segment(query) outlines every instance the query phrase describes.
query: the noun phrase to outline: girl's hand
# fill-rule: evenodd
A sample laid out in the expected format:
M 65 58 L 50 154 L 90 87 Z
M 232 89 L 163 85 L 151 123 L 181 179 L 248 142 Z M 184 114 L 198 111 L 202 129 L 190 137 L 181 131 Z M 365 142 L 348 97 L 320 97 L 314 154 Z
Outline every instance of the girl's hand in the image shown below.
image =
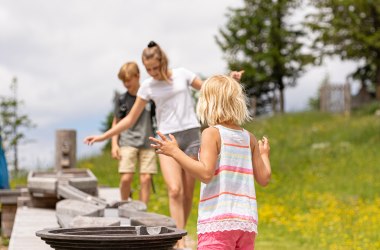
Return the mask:
M 151 148 L 152 147 L 156 149 L 156 153 L 161 154 L 163 154 L 169 156 L 173 156 L 178 148 L 179 150 L 178 144 L 175 138 L 172 134 L 169 134 L 170 139 L 169 139 L 162 134 L 161 132 L 157 131 L 157 135 L 162 139 L 160 140 L 153 137 L 149 137 L 150 140 L 156 144 L 151 144 Z
M 268 138 L 264 136 L 261 140 L 258 141 L 260 155 L 265 155 L 269 157 L 270 151 L 270 146 Z
M 93 143 L 102 141 L 105 140 L 101 137 L 103 136 L 96 135 L 94 136 L 89 136 L 85 138 L 83 142 L 88 145 L 92 145 Z
M 233 71 L 230 73 L 230 77 L 234 78 L 235 80 L 240 81 L 242 76 L 244 72 L 244 70 L 240 70 L 242 71 Z

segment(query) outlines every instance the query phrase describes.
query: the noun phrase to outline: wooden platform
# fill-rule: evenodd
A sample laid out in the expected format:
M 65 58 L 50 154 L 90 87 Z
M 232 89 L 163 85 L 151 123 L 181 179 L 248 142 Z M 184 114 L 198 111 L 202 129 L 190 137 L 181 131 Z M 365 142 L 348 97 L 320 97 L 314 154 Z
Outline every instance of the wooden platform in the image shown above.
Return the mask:
M 27 207 L 19 207 L 17 209 L 16 216 L 13 228 L 9 246 L 8 250 L 38 250 L 53 249 L 34 234 L 38 231 L 47 228 L 55 228 L 59 227 L 56 217 L 54 209 L 29 208 Z M 117 200 L 119 200 L 119 192 L 118 188 L 99 188 L 99 197 L 103 198 L 110 202 Z

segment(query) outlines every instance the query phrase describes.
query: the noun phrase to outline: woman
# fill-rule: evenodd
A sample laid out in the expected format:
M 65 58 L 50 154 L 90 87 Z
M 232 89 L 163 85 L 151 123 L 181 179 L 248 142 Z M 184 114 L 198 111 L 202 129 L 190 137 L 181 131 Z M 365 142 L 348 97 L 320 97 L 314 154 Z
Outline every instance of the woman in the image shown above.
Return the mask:
M 199 90 L 202 84 L 202 80 L 189 70 L 182 68 L 168 69 L 168 59 L 166 55 L 159 45 L 152 41 L 148 45 L 143 51 L 142 56 L 142 61 L 150 77 L 143 82 L 137 94 L 136 100 L 129 114 L 116 125 L 102 135 L 90 136 L 84 139 L 85 143 L 90 145 L 96 142 L 105 140 L 131 127 L 137 120 L 144 109 L 146 104 L 152 99 L 156 106 L 156 114 L 158 130 L 165 135 L 171 134 L 175 136 L 181 149 L 191 158 L 196 159 L 200 145 L 200 125 L 194 109 L 194 102 L 189 87 Z M 191 210 L 195 179 L 183 170 L 179 164 L 172 158 L 164 155 L 159 155 L 160 166 L 168 189 L 170 214 L 175 221 L 178 228 L 184 229 Z M 242 72 L 234 72 L 230 74 L 235 78 L 240 79 Z M 178 247 L 184 247 L 184 240 L 178 241 Z

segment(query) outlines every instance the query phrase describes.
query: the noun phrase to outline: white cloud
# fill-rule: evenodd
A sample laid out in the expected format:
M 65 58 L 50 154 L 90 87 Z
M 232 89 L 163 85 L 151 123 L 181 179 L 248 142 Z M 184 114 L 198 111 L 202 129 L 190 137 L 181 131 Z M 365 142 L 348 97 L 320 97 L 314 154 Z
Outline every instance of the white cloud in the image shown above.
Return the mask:
M 81 0 L 33 0 L 1 0 L 0 5 L 0 94 L 8 94 L 12 77 L 16 76 L 18 80 L 19 97 L 25 104 L 23 109 L 38 126 L 35 130 L 28 131 L 27 136 L 36 142 L 20 148 L 21 166 L 31 168 L 40 165 L 48 166 L 54 163 L 54 151 L 55 129 L 77 129 L 78 157 L 98 151 L 100 146 L 88 147 L 81 143 L 84 136 L 97 133 L 106 115 L 112 108 L 112 98 L 114 90 L 124 90 L 116 76 L 120 66 L 126 61 L 133 60 L 141 65 L 141 52 L 150 40 L 158 42 L 168 54 L 171 66 L 182 66 L 205 76 L 226 71 L 226 64 L 222 59 L 222 54 L 213 37 L 218 34 L 218 29 L 225 25 L 227 8 L 240 6 L 243 2 L 234 0 L 218 0 L 212 1 L 196 0 L 192 1 L 178 0 L 126 0 Z M 289 109 L 302 109 L 307 105 L 304 99 L 287 97 Z M 316 77 L 309 77 L 306 84 L 298 84 L 303 88 L 314 91 L 309 85 L 320 84 Z M 145 70 L 141 67 L 142 79 L 147 76 Z M 302 91 L 303 97 L 316 94 Z M 300 95 L 296 90 L 289 95 Z

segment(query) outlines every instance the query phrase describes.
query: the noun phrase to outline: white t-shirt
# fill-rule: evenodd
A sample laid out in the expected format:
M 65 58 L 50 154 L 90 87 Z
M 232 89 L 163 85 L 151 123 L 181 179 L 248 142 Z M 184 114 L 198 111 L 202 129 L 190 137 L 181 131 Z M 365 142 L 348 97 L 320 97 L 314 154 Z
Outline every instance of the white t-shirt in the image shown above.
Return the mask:
M 156 107 L 156 114 L 158 130 L 162 133 L 167 134 L 186 130 L 188 129 L 200 127 L 200 124 L 196 116 L 194 102 L 190 92 L 190 87 L 196 75 L 190 71 L 183 68 L 172 69 L 171 82 L 156 80 L 151 77 L 143 81 L 138 91 L 137 96 L 147 101 L 154 100 Z

